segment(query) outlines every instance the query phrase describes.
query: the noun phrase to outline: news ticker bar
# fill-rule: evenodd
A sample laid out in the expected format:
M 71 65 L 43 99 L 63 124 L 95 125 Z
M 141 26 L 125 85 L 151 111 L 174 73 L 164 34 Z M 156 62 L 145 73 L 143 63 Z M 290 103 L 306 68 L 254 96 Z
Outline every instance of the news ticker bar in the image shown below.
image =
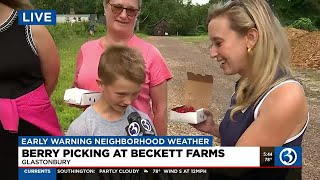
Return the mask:
M 18 154 L 18 166 L 22 168 L 66 168 L 70 167 L 77 168 L 143 168 L 147 167 L 154 168 L 191 168 L 240 167 L 271 167 L 275 166 L 298 167 L 302 167 L 302 151 L 301 147 L 216 147 L 19 147 Z
M 118 177 L 122 175 L 131 175 L 144 178 L 144 175 L 153 174 L 155 175 L 160 174 L 205 174 L 209 172 L 208 169 L 201 169 L 197 168 L 197 169 L 192 168 L 186 169 L 177 168 L 173 169 L 167 169 L 153 168 L 155 169 L 147 168 L 140 169 L 138 168 L 19 168 L 18 176 L 19 174 L 19 180 L 54 180 L 61 179 L 70 178 L 70 175 L 86 175 L 87 178 L 90 177 L 89 179 L 95 179 L 101 177 L 105 177 L 102 179 L 114 179 L 111 175 L 119 175 Z
M 77 179 L 80 177 L 87 179 L 117 179 L 121 177 L 136 177 L 132 179 L 157 179 L 160 177 L 165 177 L 162 175 L 170 175 L 166 177 L 173 177 L 178 174 L 183 174 L 189 177 L 196 175 L 198 177 L 204 177 L 202 179 L 206 179 L 207 175 L 211 176 L 218 172 L 223 172 L 226 176 L 231 175 L 235 172 L 244 171 L 260 171 L 252 168 L 248 170 L 241 168 L 232 168 L 234 169 L 226 168 L 221 169 L 213 168 L 19 168 L 19 180 L 57 180 L 68 179 L 72 177 Z M 301 179 L 301 168 L 299 169 L 291 169 L 298 173 L 291 177 L 296 180 Z M 278 169 L 269 169 L 269 173 L 274 173 L 278 172 Z M 265 167 L 259 167 L 259 169 L 264 168 Z M 173 179 L 175 178 L 168 178 Z
M 169 173 L 186 174 L 184 173 L 200 174 L 204 174 L 208 172 L 208 169 L 200 168 L 19 168 L 19 174 L 97 174 L 95 173 L 104 174 L 128 174 L 149 173 L 156 174 L 161 173 L 165 173 L 165 174 Z

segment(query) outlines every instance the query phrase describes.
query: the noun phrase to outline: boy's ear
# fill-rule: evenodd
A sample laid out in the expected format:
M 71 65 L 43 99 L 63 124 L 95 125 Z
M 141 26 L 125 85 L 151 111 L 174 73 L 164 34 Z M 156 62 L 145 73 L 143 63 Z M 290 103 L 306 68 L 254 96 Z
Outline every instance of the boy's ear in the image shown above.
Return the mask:
M 101 79 L 99 77 L 98 79 L 97 77 L 96 82 L 101 90 L 102 90 L 103 83 Z

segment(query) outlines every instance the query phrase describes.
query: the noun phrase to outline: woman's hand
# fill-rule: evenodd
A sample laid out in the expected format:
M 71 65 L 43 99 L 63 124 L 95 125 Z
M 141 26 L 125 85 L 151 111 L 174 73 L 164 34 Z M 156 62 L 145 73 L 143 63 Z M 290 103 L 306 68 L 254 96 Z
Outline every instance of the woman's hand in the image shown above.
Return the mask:
M 73 107 L 85 110 L 85 109 L 89 107 L 89 105 L 78 105 L 66 103 L 69 107 Z
M 217 137 L 221 137 L 219 135 L 219 125 L 217 125 L 213 119 L 213 114 L 209 111 L 205 109 L 204 112 L 207 117 L 208 118 L 204 121 L 198 124 L 189 124 L 198 130 L 215 136 Z

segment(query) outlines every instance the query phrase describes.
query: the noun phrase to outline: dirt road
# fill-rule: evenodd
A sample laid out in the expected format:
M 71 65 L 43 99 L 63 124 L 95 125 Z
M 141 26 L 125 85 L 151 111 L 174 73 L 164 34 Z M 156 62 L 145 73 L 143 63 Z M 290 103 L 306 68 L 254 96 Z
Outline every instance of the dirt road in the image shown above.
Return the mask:
M 185 42 L 175 37 L 150 37 L 145 39 L 155 45 L 166 59 L 167 63 L 173 74 L 174 78 L 169 82 L 168 91 L 169 96 L 168 103 L 169 108 L 174 107 L 182 102 L 183 94 L 183 83 L 186 78 L 186 72 L 189 71 L 196 73 L 213 75 L 214 79 L 214 86 L 212 94 L 213 96 L 212 103 L 210 108 L 218 119 L 222 118 L 226 109 L 228 106 L 230 97 L 234 91 L 234 82 L 239 78 L 236 76 L 225 76 L 217 63 L 210 59 L 208 52 L 208 42 L 198 43 Z M 319 132 L 320 122 L 318 117 L 320 108 L 320 86 L 319 82 L 313 82 L 313 78 L 308 76 L 305 71 L 299 71 L 298 76 L 305 84 L 310 107 L 310 124 L 304 137 L 303 148 L 303 164 L 303 180 L 313 180 L 320 179 L 320 174 L 319 161 L 320 157 L 319 153 L 320 145 L 320 137 Z M 169 122 L 169 135 L 205 135 L 186 124 Z M 320 72 L 315 74 L 320 77 Z

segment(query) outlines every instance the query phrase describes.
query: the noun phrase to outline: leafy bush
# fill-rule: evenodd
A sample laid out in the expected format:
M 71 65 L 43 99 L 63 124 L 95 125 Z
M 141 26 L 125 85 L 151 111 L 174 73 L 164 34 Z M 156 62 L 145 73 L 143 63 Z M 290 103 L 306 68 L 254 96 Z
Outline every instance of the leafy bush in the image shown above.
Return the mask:
M 207 34 L 207 30 L 206 26 L 202 25 L 198 25 L 196 28 L 196 35 L 206 35 Z
M 302 17 L 292 23 L 290 26 L 296 28 L 305 30 L 309 31 L 313 31 L 317 30 L 317 29 L 311 20 L 312 19 Z
M 53 26 L 49 26 L 47 27 L 49 31 L 53 37 L 56 43 L 58 44 L 64 41 L 67 41 L 75 38 L 82 37 L 89 37 L 89 22 L 77 22 L 77 23 L 70 24 L 72 23 L 58 23 L 57 25 Z M 98 34 L 104 34 L 106 30 L 105 25 L 101 24 L 96 24 L 95 29 L 95 33 Z
M 320 16 L 319 16 L 315 18 L 314 21 L 315 26 L 319 29 L 320 29 Z

